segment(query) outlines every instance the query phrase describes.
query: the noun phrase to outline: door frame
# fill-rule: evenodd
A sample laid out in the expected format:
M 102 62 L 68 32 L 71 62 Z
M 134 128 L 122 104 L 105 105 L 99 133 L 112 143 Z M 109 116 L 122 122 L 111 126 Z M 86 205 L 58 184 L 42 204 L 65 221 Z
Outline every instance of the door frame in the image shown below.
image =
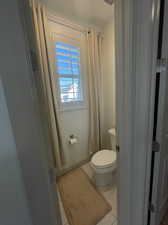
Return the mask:
M 116 35 L 116 56 L 117 54 L 116 71 L 117 121 L 117 129 L 118 143 L 120 150 L 118 154 L 118 184 L 119 190 L 118 199 L 119 225 L 142 225 L 147 224 L 149 191 L 152 144 L 153 124 L 155 89 L 155 77 L 157 54 L 160 0 L 124 0 L 126 1 L 117 0 L 115 5 Z
M 30 50 L 27 43 L 23 22 L 27 13 L 26 9 L 28 2 L 27 0 L 4 0 L 1 2 L 0 13 L 1 17 L 0 24 L 1 29 L 0 54 L 0 75 L 4 91 L 12 131 L 16 145 L 16 153 L 18 157 L 22 180 L 24 184 L 23 190 L 30 215 L 31 225 L 39 224 L 42 225 L 62 225 L 58 206 L 57 202 L 58 196 L 56 196 L 49 174 L 50 170 L 48 160 L 48 147 L 41 113 L 38 107 L 39 102 L 37 96 L 37 91 L 35 85 L 35 77 L 33 73 Z M 9 176 L 5 179 L 11 179 Z M 12 224 L 16 224 L 14 220 Z M 15 182 L 15 177 L 12 178 Z
M 150 225 L 155 225 L 160 224 L 161 220 L 165 213 L 168 207 L 168 194 L 167 196 L 161 207 L 161 209 L 158 208 L 159 198 L 159 193 L 160 189 L 157 188 L 162 185 L 162 181 L 160 178 L 160 167 L 162 151 L 162 140 L 164 128 L 163 127 L 165 115 L 164 114 L 165 107 L 166 87 L 165 88 L 167 77 L 167 68 L 166 71 L 162 71 L 159 76 L 160 76 L 160 81 L 158 97 L 159 98 L 158 103 L 158 112 L 157 119 L 156 140 L 160 145 L 160 151 L 156 153 L 154 160 L 154 167 L 153 169 L 155 173 L 155 175 L 153 178 L 152 199 L 152 203 L 154 204 L 155 208 L 155 212 L 151 214 L 151 221 Z M 167 45 L 168 41 L 168 27 L 166 22 L 168 19 L 168 14 L 166 13 L 168 9 L 168 1 L 166 0 L 164 2 L 163 28 L 162 39 L 161 54 L 161 58 L 164 59 L 168 59 L 168 49 Z M 159 211 L 161 212 L 159 215 Z
M 148 203 L 150 172 L 150 166 L 152 147 L 153 119 L 154 105 L 155 78 L 157 47 L 159 12 L 159 0 L 124 0 L 116 0 L 115 7 L 116 35 L 116 48 L 117 58 L 116 67 L 117 77 L 116 75 L 117 95 L 117 124 L 117 134 L 120 151 L 118 154 L 119 169 L 118 174 L 118 182 L 119 192 L 118 196 L 119 221 L 119 225 L 142 225 L 147 224 Z
M 120 150 L 118 154 L 119 169 L 118 174 L 119 196 L 119 225 L 146 225 L 147 220 L 148 204 L 150 169 L 153 123 L 155 78 L 154 74 L 156 67 L 158 24 L 158 10 L 159 0 L 116 0 L 115 6 L 116 34 L 116 47 L 117 59 L 116 68 L 117 74 L 116 78 L 117 84 L 117 122 L 118 126 L 117 133 Z M 26 123 L 28 112 L 22 111 L 22 118 L 17 114 L 15 105 L 12 101 L 12 99 L 22 100 L 22 104 L 26 107 L 27 98 L 32 108 L 31 116 L 34 115 L 34 126 L 40 134 L 42 130 L 42 126 L 39 115 L 36 109 L 37 104 L 36 91 L 34 91 L 32 71 L 30 64 L 30 58 L 27 51 L 22 28 L 17 7 L 16 0 L 10 5 L 9 0 L 5 2 L 5 11 L 3 8 L 1 23 L 6 29 L 3 40 L 1 44 L 4 55 L 0 55 L 7 64 L 15 62 L 16 55 L 20 54 L 14 66 L 15 72 L 22 79 L 18 80 L 8 76 L 14 72 L 8 67 L 2 65 L 3 71 L 2 75 L 4 86 L 6 90 L 7 102 L 12 123 L 12 127 L 17 143 L 17 149 L 21 166 L 23 178 L 25 184 L 25 191 L 32 218 L 33 224 L 44 224 L 46 221 L 42 221 L 41 214 L 34 205 L 39 204 L 36 194 L 40 197 L 47 199 L 46 210 L 43 204 L 44 211 L 50 221 L 48 224 L 60 224 L 55 219 L 53 212 L 55 207 L 52 197 L 52 189 L 49 178 L 48 169 L 44 152 L 46 147 L 44 138 L 39 139 L 39 148 L 30 147 L 32 157 L 25 157 L 24 150 L 31 144 L 25 136 L 33 130 L 26 130 L 27 125 Z M 46 190 L 40 193 L 30 176 L 26 175 L 31 173 L 29 165 L 32 165 L 33 160 L 35 167 L 39 166 L 36 172 L 37 177 L 41 177 L 41 181 Z M 19 32 L 11 33 L 13 30 L 12 24 L 6 27 L 4 21 L 8 21 L 8 8 L 16 21 L 15 25 Z M 21 87 L 21 81 L 24 81 L 26 86 L 31 90 L 26 89 L 22 97 L 20 93 L 10 90 Z M 6 55 L 6 50 L 11 51 L 10 46 L 10 42 L 13 38 L 18 46 L 18 50 L 15 46 L 11 55 Z M 19 125 L 23 119 L 22 127 L 27 131 L 22 134 Z M 38 151 L 44 151 L 41 153 L 41 159 L 38 159 Z M 17 70 L 22 64 L 22 74 Z M 23 139 L 21 141 L 21 135 L 25 135 Z

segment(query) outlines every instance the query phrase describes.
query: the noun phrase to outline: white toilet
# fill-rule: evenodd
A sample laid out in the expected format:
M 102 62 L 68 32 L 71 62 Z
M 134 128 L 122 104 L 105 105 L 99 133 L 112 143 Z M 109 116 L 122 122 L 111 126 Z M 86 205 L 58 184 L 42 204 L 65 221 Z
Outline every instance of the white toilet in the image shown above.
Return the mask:
M 116 160 L 116 133 L 115 128 L 111 128 L 113 129 L 109 129 L 108 132 L 110 136 L 111 144 L 111 150 L 109 149 L 104 149 L 97 152 L 92 156 L 90 164 L 93 170 L 94 174 L 94 180 L 97 187 L 98 188 L 105 188 L 105 189 L 111 186 L 115 181 Z

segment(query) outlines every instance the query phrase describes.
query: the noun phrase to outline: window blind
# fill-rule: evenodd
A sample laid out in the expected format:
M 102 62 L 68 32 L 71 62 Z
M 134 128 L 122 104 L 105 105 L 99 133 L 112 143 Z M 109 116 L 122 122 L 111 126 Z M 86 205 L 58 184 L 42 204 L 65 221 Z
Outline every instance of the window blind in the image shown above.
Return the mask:
M 57 42 L 56 45 L 56 62 L 57 72 L 59 76 L 60 97 L 62 103 L 69 102 L 74 102 L 81 101 L 82 99 L 81 81 L 80 58 L 80 48 L 75 46 L 70 45 L 66 43 L 61 42 Z

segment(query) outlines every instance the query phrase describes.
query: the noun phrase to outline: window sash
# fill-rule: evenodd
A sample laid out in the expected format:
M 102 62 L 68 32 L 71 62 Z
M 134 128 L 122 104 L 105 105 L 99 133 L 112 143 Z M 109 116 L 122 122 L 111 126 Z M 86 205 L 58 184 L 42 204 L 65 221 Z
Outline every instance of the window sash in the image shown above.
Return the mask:
M 81 73 L 81 53 L 80 48 L 75 46 L 76 45 L 70 45 L 60 41 L 58 42 L 57 42 L 55 46 L 56 46 L 55 50 L 56 54 L 55 55 L 58 78 L 60 97 L 60 102 L 63 103 L 68 103 L 79 102 L 83 101 L 83 97 Z M 65 80 L 65 85 L 61 84 L 61 78 L 67 78 L 67 85 Z M 63 47 L 64 44 L 69 47 Z M 69 85 L 68 82 L 68 77 L 69 79 Z M 70 72 L 71 73 L 66 73 L 66 72 Z M 75 84 L 77 85 L 75 88 Z M 67 89 L 67 91 L 63 91 Z

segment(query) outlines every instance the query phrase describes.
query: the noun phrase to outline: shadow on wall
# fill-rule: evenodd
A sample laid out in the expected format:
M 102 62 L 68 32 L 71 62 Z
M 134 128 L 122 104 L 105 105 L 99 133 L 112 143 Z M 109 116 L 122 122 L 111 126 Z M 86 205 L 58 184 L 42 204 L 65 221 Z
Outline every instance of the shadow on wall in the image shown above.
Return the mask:
M 103 103 L 102 128 L 103 144 L 103 148 L 107 148 L 107 150 L 110 146 L 110 137 L 108 134 L 108 129 L 113 128 L 111 127 L 116 127 L 116 115 L 115 88 L 116 88 L 115 81 L 115 42 L 114 17 L 114 12 L 113 15 L 112 22 L 107 25 L 104 30 L 104 34 L 103 45 L 102 53 L 103 67 L 102 66 L 103 74 Z M 113 8 L 113 13 L 114 11 L 114 6 L 112 6 Z
M 0 181 L 1 193 L 4 193 L 1 195 L 0 208 L 0 224 L 31 224 L 29 213 L 27 206 L 27 203 L 24 191 L 23 181 L 22 180 L 21 173 L 17 156 L 16 148 L 13 136 L 9 117 L 2 85 L 1 80 L 0 81 L 0 141 L 1 145 L 0 158 L 0 177 L 1 177 Z

